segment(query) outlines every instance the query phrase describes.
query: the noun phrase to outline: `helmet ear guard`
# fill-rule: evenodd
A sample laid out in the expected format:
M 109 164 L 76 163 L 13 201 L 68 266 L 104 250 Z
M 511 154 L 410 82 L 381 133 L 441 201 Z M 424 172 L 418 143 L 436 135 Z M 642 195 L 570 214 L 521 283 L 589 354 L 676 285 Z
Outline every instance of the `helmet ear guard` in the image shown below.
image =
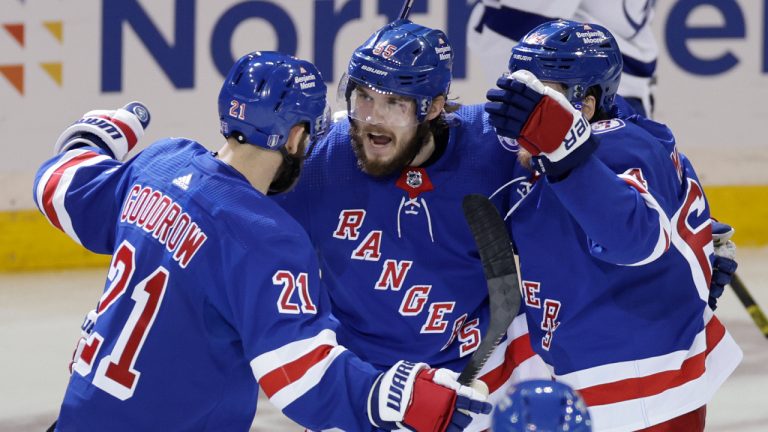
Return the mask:
M 326 87 L 318 70 L 312 63 L 276 52 L 253 52 L 238 59 L 230 70 L 223 84 L 219 95 L 218 106 L 222 134 L 226 137 L 232 137 L 241 143 L 247 143 L 268 149 L 275 150 L 282 148 L 286 142 L 291 128 L 300 123 L 308 124 L 311 140 L 319 139 L 327 131 L 329 111 L 326 102 Z
M 513 49 L 509 62 L 509 71 L 513 72 L 520 69 L 530 70 L 539 80 L 561 83 L 566 87 L 566 96 L 575 107 L 579 109 L 590 88 L 597 86 L 600 90 L 596 108 L 607 112 L 612 109 L 620 81 L 623 64 L 622 56 L 617 43 L 612 34 L 602 26 L 565 20 L 558 20 L 545 23 L 535 28 L 523 37 Z

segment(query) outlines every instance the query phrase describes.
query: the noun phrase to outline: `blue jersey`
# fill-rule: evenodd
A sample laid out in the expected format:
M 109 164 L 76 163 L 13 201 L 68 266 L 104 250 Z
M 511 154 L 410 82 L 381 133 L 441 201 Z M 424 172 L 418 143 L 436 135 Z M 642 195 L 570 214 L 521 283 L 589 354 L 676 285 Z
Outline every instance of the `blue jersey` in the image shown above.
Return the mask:
M 463 196 L 473 193 L 506 198 L 500 191 L 510 184 L 516 154 L 502 147 L 480 106 L 466 106 L 447 116 L 448 138 L 444 153 L 433 163 L 425 167 L 406 167 L 401 173 L 380 177 L 371 176 L 359 170 L 349 137 L 349 123 L 345 120 L 336 124 L 326 139 L 317 146 L 305 164 L 301 179 L 295 190 L 277 199 L 305 227 L 320 256 L 323 282 L 331 298 L 334 315 L 340 322 L 337 334 L 340 342 L 366 361 L 384 370 L 401 358 L 460 371 L 478 346 L 489 320 L 488 292 L 477 250 L 462 211 Z M 491 372 L 487 381 L 492 392 L 508 379 L 515 366 L 533 357 L 522 317 L 486 370 Z
M 507 218 L 520 258 L 523 296 L 532 344 L 557 378 L 580 390 L 590 408 L 597 430 L 637 430 L 683 414 L 704 405 L 741 359 L 741 352 L 707 305 L 713 250 L 708 206 L 701 185 L 691 165 L 676 149 L 674 137 L 665 126 L 634 115 L 625 120 L 615 119 L 592 124 L 593 133 L 600 143 L 596 153 L 564 179 L 554 183 L 545 178 L 530 178 L 511 195 L 516 201 Z
M 248 430 L 254 416 L 259 386 L 276 406 L 296 422 L 314 429 L 337 427 L 347 430 L 370 430 L 366 407 L 367 394 L 378 372 L 338 344 L 328 314 L 329 302 L 320 295 L 318 264 L 309 240 L 301 227 L 276 204 L 252 187 L 244 176 L 191 140 L 169 139 L 156 143 L 124 165 L 91 147 L 67 151 L 46 162 L 37 173 L 34 190 L 38 206 L 50 222 L 91 251 L 113 255 L 103 295 L 86 323 L 58 420 L 58 430 L 144 431 L 191 430 Z

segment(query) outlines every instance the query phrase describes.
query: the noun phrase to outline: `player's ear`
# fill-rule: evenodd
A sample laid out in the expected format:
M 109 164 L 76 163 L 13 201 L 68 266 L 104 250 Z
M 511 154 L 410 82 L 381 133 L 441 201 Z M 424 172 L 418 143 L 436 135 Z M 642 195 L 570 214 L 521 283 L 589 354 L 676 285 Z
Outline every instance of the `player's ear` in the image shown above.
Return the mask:
M 445 96 L 442 95 L 435 97 L 432 101 L 430 108 L 427 114 L 426 119 L 428 121 L 435 119 L 442 111 L 445 105 L 446 100 Z
M 591 121 L 594 116 L 596 112 L 596 106 L 597 102 L 595 96 L 589 95 L 584 98 L 582 106 L 582 112 L 587 120 L 587 121 Z
M 285 146 L 286 151 L 291 155 L 295 155 L 302 154 L 306 146 L 309 135 L 308 135 L 305 124 L 295 124 L 290 130 Z

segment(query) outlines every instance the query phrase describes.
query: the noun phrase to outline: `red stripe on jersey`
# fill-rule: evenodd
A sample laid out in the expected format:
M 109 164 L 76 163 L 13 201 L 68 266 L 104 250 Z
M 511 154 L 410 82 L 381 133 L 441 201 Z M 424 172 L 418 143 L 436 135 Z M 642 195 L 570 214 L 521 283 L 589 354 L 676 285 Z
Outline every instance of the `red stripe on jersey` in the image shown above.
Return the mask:
M 625 182 L 639 191 L 639 192 L 644 193 L 649 193 L 648 191 L 641 182 L 639 182 L 636 178 L 632 177 L 629 174 L 620 176 L 621 179 L 625 181 Z
M 129 152 L 134 146 L 137 142 L 137 138 L 134 132 L 130 126 L 122 121 L 116 118 L 103 115 L 98 117 L 100 117 L 109 121 L 115 124 L 122 132 L 126 138 L 128 147 L 127 148 Z
M 518 337 L 511 342 L 506 348 L 503 362 L 498 366 L 481 377 L 479 379 L 485 382 L 488 387 L 490 393 L 492 393 L 501 387 L 504 383 L 508 381 L 514 370 L 523 362 L 534 356 L 534 352 L 531 345 L 529 335 L 527 334 Z
M 312 367 L 328 356 L 330 352 L 334 347 L 333 345 L 324 344 L 319 346 L 310 352 L 299 358 L 267 373 L 259 380 L 259 384 L 266 395 L 270 397 L 290 384 L 298 380 Z
M 685 360 L 678 370 L 665 371 L 643 377 L 627 379 L 594 386 L 578 390 L 585 400 L 588 406 L 606 405 L 644 397 L 654 396 L 672 388 L 678 387 L 703 375 L 706 368 L 705 361 L 707 356 L 721 340 L 725 333 L 725 328 L 714 315 L 706 326 L 706 351 Z
M 58 229 L 63 230 L 60 223 L 59 219 L 53 204 L 53 198 L 58 187 L 61 177 L 66 170 L 71 167 L 79 164 L 94 157 L 98 157 L 98 154 L 94 152 L 87 152 L 73 158 L 57 168 L 50 176 L 44 188 L 42 197 L 43 211 L 53 225 Z

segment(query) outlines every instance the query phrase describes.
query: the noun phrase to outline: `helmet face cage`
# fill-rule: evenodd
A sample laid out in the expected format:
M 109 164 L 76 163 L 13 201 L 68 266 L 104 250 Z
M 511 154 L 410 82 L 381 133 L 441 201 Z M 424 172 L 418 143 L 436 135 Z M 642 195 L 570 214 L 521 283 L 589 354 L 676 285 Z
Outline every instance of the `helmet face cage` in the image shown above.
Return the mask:
M 240 58 L 231 69 L 220 91 L 218 102 L 222 134 L 226 137 L 234 136 L 242 143 L 248 143 L 269 149 L 278 150 L 285 145 L 291 128 L 298 124 L 305 124 L 313 141 L 322 137 L 329 127 L 330 112 L 326 103 L 326 87 L 319 72 L 312 63 L 276 52 L 253 52 Z
M 566 96 L 576 108 L 580 109 L 589 88 L 598 86 L 600 93 L 596 108 L 600 110 L 608 111 L 612 108 L 620 80 L 623 63 L 622 57 L 616 41 L 612 34 L 602 26 L 563 20 L 557 20 L 540 25 L 524 36 L 519 44 L 513 48 L 509 63 L 509 73 L 522 69 L 529 70 L 540 80 L 561 83 L 566 87 Z
M 581 432 L 592 432 L 591 420 L 585 403 L 581 396 L 568 386 L 562 383 L 545 380 L 532 380 L 519 383 L 512 387 L 499 403 L 493 415 L 492 426 L 493 432 L 525 432 L 534 430 Z
M 423 122 L 434 98 L 440 95 L 447 95 L 450 87 L 453 52 L 446 35 L 442 31 L 425 27 L 406 20 L 397 20 L 383 27 L 376 32 L 362 45 L 354 51 L 347 70 L 348 82 L 366 86 L 382 94 L 391 94 L 410 97 L 415 100 L 417 122 Z M 347 85 L 338 93 L 352 96 Z

